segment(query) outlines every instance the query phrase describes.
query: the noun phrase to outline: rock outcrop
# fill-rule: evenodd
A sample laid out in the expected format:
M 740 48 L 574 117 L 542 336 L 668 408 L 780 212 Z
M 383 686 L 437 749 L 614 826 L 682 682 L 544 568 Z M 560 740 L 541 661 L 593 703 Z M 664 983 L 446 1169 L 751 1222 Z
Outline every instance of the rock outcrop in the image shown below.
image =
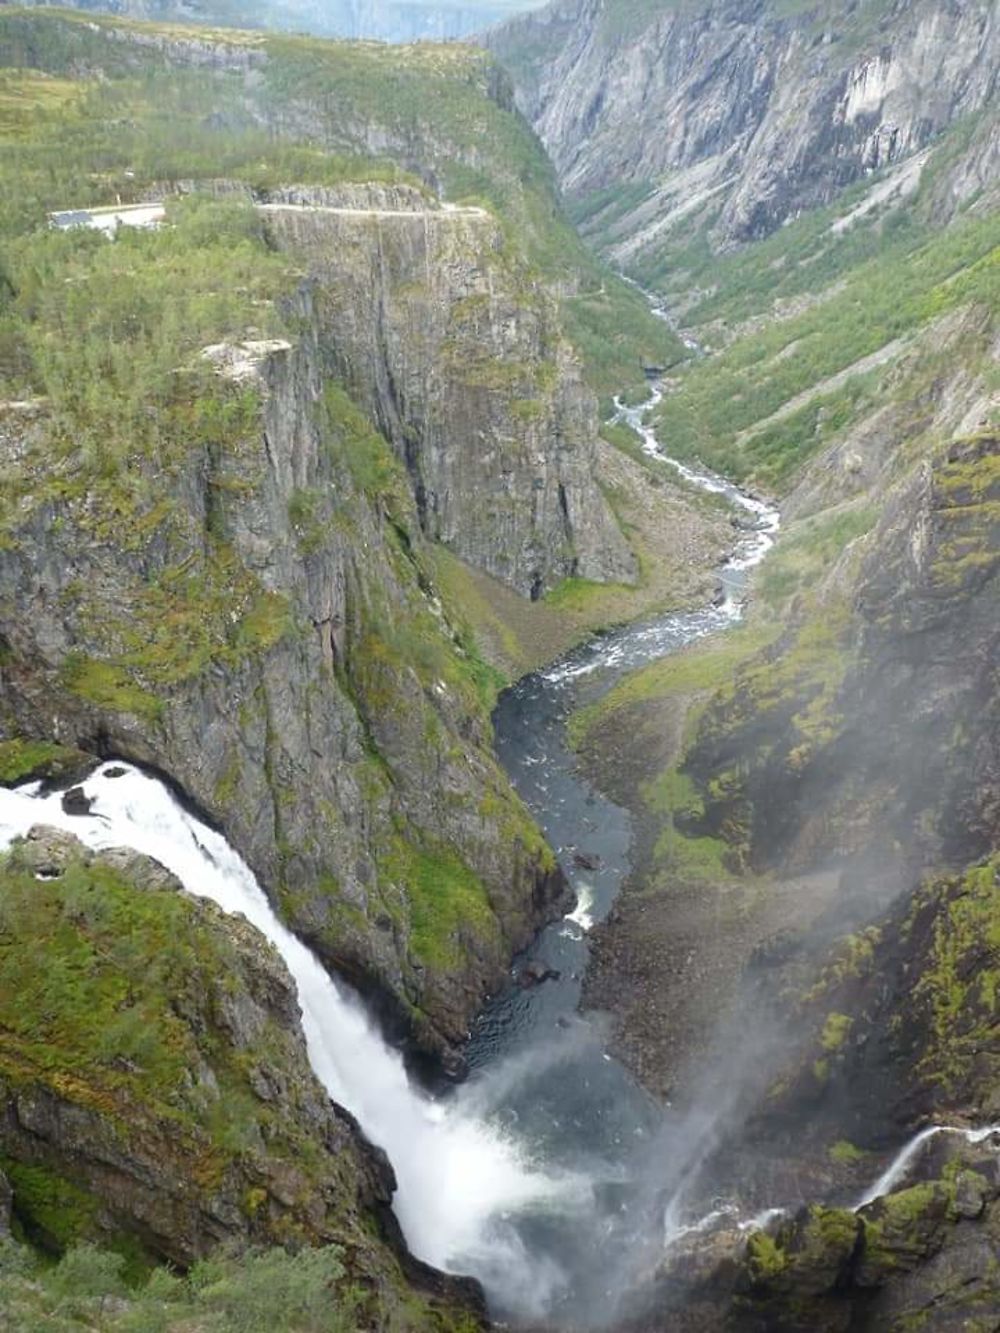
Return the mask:
M 0 1060 L 0 1159 L 12 1188 L 13 1214 L 22 1235 L 51 1252 L 85 1240 L 126 1247 L 131 1254 L 185 1268 L 217 1247 L 337 1244 L 346 1256 L 346 1284 L 360 1283 L 377 1293 L 374 1328 L 394 1329 L 405 1305 L 407 1327 L 435 1329 L 477 1316 L 475 1285 L 434 1275 L 435 1293 L 409 1288 L 406 1278 L 420 1280 L 419 1267 L 394 1248 L 389 1204 L 395 1184 L 387 1161 L 362 1139 L 356 1125 L 331 1103 L 309 1067 L 293 981 L 275 951 L 249 924 L 189 895 L 157 864 L 129 851 L 88 852 L 73 836 L 38 827 L 0 859 L 4 909 L 2 1024 L 5 1035 Z
M 406 466 L 424 534 L 533 599 L 568 577 L 629 583 L 637 568 L 595 479 L 597 436 L 596 401 L 581 380 L 578 364 L 560 329 L 555 305 L 507 246 L 497 221 L 482 209 L 413 208 L 412 196 L 402 195 L 403 207 L 336 208 L 330 194 L 299 189 L 267 207 L 268 224 L 282 246 L 305 258 L 315 285 L 313 299 L 331 365 L 392 444 Z
M 637 12 L 598 0 L 560 0 L 544 9 L 515 18 L 484 38 L 516 78 L 519 105 L 540 134 L 570 195 L 596 198 L 590 221 L 620 263 L 694 228 L 708 229 L 717 247 L 760 238 L 801 212 L 829 203 L 846 185 L 917 153 L 952 122 L 979 113 L 995 99 L 1000 37 L 994 7 L 986 3 L 945 7 L 920 0 L 788 8 L 758 0 L 717 0 L 697 7 L 665 4 Z
M 1000 1224 L 995 1147 L 972 1147 L 952 1141 L 935 1154 L 931 1180 L 898 1189 L 857 1210 L 811 1204 L 767 1229 L 745 1234 L 724 1227 L 699 1237 L 697 1245 L 681 1242 L 663 1264 L 657 1279 L 660 1303 L 668 1313 L 639 1316 L 624 1323 L 630 1333 L 758 1333 L 903 1333 L 916 1327 L 931 1330 L 988 1329 L 994 1326 L 1000 1294 L 992 1260 Z
M 305 332 L 296 348 L 245 345 L 234 360 L 242 372 L 226 393 L 259 401 L 236 448 L 198 440 L 179 473 L 149 470 L 150 494 L 123 518 L 122 498 L 87 493 L 53 496 L 44 420 L 8 414 L 1 434 L 6 474 L 25 487 L 19 517 L 0 554 L 3 657 L 0 726 L 7 737 L 43 738 L 98 754 L 121 754 L 169 773 L 228 833 L 290 921 L 333 964 L 385 1005 L 386 1019 L 438 1053 L 458 1041 L 486 991 L 500 982 L 508 959 L 558 902 L 563 885 L 553 860 L 494 760 L 477 667 L 444 617 L 422 560 L 417 513 L 388 447 L 326 373 L 323 328 L 306 289 L 299 306 Z

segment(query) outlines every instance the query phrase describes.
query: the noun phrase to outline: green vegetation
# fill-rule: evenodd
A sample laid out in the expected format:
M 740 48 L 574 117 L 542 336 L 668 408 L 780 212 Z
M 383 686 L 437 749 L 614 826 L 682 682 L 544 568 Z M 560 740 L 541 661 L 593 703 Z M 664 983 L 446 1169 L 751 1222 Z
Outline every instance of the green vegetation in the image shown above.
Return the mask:
M 820 1036 L 820 1044 L 825 1051 L 832 1052 L 839 1050 L 844 1044 L 854 1021 L 852 1017 L 848 1015 L 834 1012 L 827 1015 Z
M 954 1179 L 922 1183 L 888 1195 L 878 1200 L 863 1221 L 863 1271 L 866 1278 L 875 1282 L 883 1281 L 897 1271 L 910 1269 L 939 1248 L 941 1227 L 956 1220 L 954 1202 L 956 1189 Z
M 776 550 L 770 555 L 757 576 L 756 591 L 761 600 L 770 607 L 777 609 L 786 604 L 793 597 L 812 591 L 848 544 L 871 529 L 877 516 L 874 506 L 865 505 L 825 511 L 815 517 L 801 521 L 783 534 Z
M 66 1333 L 83 1328 L 129 1333 L 175 1333 L 192 1327 L 210 1333 L 354 1333 L 363 1315 L 364 1293 L 346 1284 L 342 1250 L 335 1246 L 304 1250 L 292 1255 L 280 1249 L 254 1250 L 240 1256 L 223 1254 L 198 1262 L 186 1276 L 158 1267 L 139 1286 L 128 1282 L 123 1256 L 86 1245 L 68 1250 L 55 1266 L 43 1264 L 29 1250 L 11 1241 L 0 1242 L 0 1319 L 9 1330 L 43 1328 L 53 1333 Z
M 755 623 L 751 626 L 743 626 L 661 659 L 629 675 L 598 701 L 576 711 L 570 719 L 568 734 L 573 748 L 580 749 L 595 727 L 635 704 L 680 698 L 689 695 L 709 694 L 731 679 L 736 668 L 774 640 L 780 631 L 777 624 Z
M 65 660 L 63 666 L 63 682 L 70 692 L 98 707 L 142 717 L 148 721 L 156 721 L 162 713 L 163 703 L 154 693 L 135 684 L 123 666 L 87 658 L 78 653 L 72 653 Z
M 0 861 L 3 885 L 0 915 L 4 927 L 0 955 L 0 999 L 4 1043 L 0 1064 L 5 1076 L 17 1078 L 31 1069 L 67 1082 L 77 1075 L 98 1078 L 110 1091 L 131 1080 L 119 1072 L 120 1059 L 141 1061 L 143 1084 L 150 1095 L 165 1096 L 179 1084 L 185 1064 L 196 1060 L 191 1035 L 169 1001 L 208 984 L 208 978 L 236 965 L 233 956 L 197 927 L 189 901 L 173 890 L 138 892 L 124 877 L 103 863 L 72 862 L 57 879 L 37 881 L 16 847 Z
M 338 460 L 343 462 L 356 487 L 371 498 L 384 500 L 397 510 L 405 507 L 408 491 L 404 469 L 386 440 L 372 425 L 340 385 L 326 383 L 322 403 L 322 418 L 327 446 Z
M 587 380 L 600 397 L 604 416 L 608 414 L 611 399 L 615 394 L 642 395 L 646 383 L 642 368 L 645 364 L 671 368 L 688 355 L 683 345 L 664 322 L 653 317 L 643 294 L 606 271 L 594 271 L 594 260 L 586 267 L 593 272 L 577 295 L 565 298 L 562 304 L 563 320 L 567 335 L 582 359 Z
M 882 938 L 882 928 L 870 926 L 856 933 L 843 937 L 834 948 L 832 960 L 822 971 L 818 980 L 803 996 L 804 1003 L 810 1003 L 838 987 L 845 981 L 865 975 L 873 966 L 876 949 Z
M 838 720 L 835 709 L 837 695 L 851 657 L 849 609 L 842 602 L 830 602 L 799 623 L 771 650 L 739 670 L 732 682 L 720 689 L 705 720 L 708 734 L 730 732 L 768 712 L 787 717 L 797 733 L 799 743 L 788 750 L 787 765 L 793 772 L 803 768 L 813 752 L 835 736 Z M 714 780 L 725 785 L 721 774 Z
M 746 1262 L 751 1281 L 756 1285 L 765 1284 L 782 1274 L 788 1265 L 789 1260 L 787 1255 L 774 1238 L 765 1232 L 758 1231 L 752 1233 L 747 1243 Z
M 973 1083 L 986 1086 L 995 1063 L 990 1053 L 995 1038 L 1000 1000 L 1000 857 L 993 857 L 958 876 L 929 882 L 916 897 L 910 915 L 910 941 L 923 941 L 925 953 L 912 994 L 914 1017 L 925 1031 L 923 1055 L 917 1070 L 921 1076 L 950 1094 Z
M 88 763 L 88 757 L 73 749 L 50 742 L 15 739 L 0 742 L 0 784 L 12 785 L 32 779 L 69 777 Z
M 36 878 L 30 850 L 16 844 L 0 861 L 0 1078 L 8 1088 L 44 1088 L 126 1140 L 169 1130 L 190 1174 L 205 1184 L 219 1179 L 226 1163 L 260 1143 L 263 1132 L 270 1150 L 308 1169 L 316 1153 L 293 1120 L 252 1094 L 247 1075 L 254 1064 L 290 1060 L 289 1036 L 267 1025 L 240 1051 L 208 1021 L 214 1005 L 246 988 L 245 962 L 225 931 L 205 909 L 171 887 L 136 886 L 125 872 L 99 859 L 69 856 L 54 878 Z M 19 1222 L 27 1236 L 54 1249 L 86 1235 L 93 1208 L 79 1179 L 65 1181 L 44 1162 L 7 1161 L 4 1167 L 15 1183 Z M 208 1059 L 211 1081 L 191 1077 Z
M 839 1140 L 828 1148 L 828 1156 L 831 1161 L 839 1165 L 850 1165 L 864 1161 L 869 1153 L 846 1140 Z
M 255 418 L 255 396 L 227 384 L 198 354 L 204 346 L 246 336 L 272 336 L 282 329 L 273 300 L 288 284 L 286 264 L 269 250 L 256 212 L 246 203 L 195 197 L 170 202 L 167 226 L 148 232 L 127 228 L 114 244 L 86 228 L 65 232 L 34 230 L 11 237 L 4 253 L 9 292 L 1 310 L 7 354 L 0 366 L 0 390 L 12 398 L 45 397 L 48 410 L 49 447 L 82 461 L 85 481 L 140 485 L 135 460 L 145 459 L 162 468 L 177 467 L 192 440 L 215 439 L 220 446 L 238 443 Z
M 9 1181 L 16 1200 L 13 1215 L 14 1227 L 41 1249 L 50 1253 L 61 1253 L 93 1230 L 98 1201 L 95 1197 L 58 1173 L 44 1166 L 7 1159 L 0 1154 L 0 1167 Z
M 729 475 L 779 489 L 786 488 L 806 460 L 885 394 L 883 373 L 865 358 L 891 354 L 895 340 L 908 338 L 938 316 L 972 302 L 995 308 L 1000 295 L 1000 214 L 963 218 L 942 232 L 920 231 L 894 245 L 878 246 L 870 258 L 845 259 L 837 284 L 790 316 L 750 327 L 713 358 L 691 366 L 658 411 L 657 430 L 672 452 L 681 457 L 698 457 Z M 785 232 L 728 260 L 733 291 L 750 311 L 781 289 L 760 249 L 769 246 L 785 254 L 795 239 Z M 688 320 L 722 316 L 718 306 L 688 314 Z M 819 290 L 820 275 L 812 271 L 809 290 Z M 733 318 L 732 300 L 724 312 Z
M 754 1232 L 748 1241 L 746 1259 L 747 1275 L 753 1287 L 774 1292 L 793 1292 L 799 1296 L 817 1295 L 834 1288 L 854 1257 L 862 1221 L 850 1211 L 813 1205 L 791 1221 L 784 1223 L 773 1237 L 761 1232 Z
M 107 19 L 11 9 L 0 15 L 0 64 L 10 67 L 7 98 L 0 82 L 0 135 L 6 125 L 14 150 L 0 158 L 0 235 L 9 217 L 20 227 L 38 226 L 47 210 L 141 198 L 143 190 L 162 181 L 234 178 L 257 190 L 292 182 L 335 184 L 345 181 L 415 181 L 393 158 L 412 162 L 416 134 L 423 168 L 440 179 L 450 200 L 483 204 L 497 214 L 512 249 L 527 256 L 541 278 L 578 292 L 563 303 L 566 329 L 583 356 L 588 378 L 602 396 L 642 381 L 641 362 L 670 364 L 685 354 L 680 341 L 650 313 L 643 298 L 592 256 L 560 210 L 551 166 L 524 120 L 507 106 L 502 77 L 487 54 L 467 45 L 336 43 L 301 37 L 217 32 L 214 41 L 261 61 L 261 78 L 250 86 L 232 72 L 171 68 L 163 56 L 106 38 Z M 386 156 L 373 160 L 361 133 L 351 142 L 352 126 L 379 128 L 387 140 Z M 75 83 L 70 76 L 80 67 L 103 70 L 110 80 Z M 186 39 L 205 33 L 160 27 L 159 31 Z M 42 63 L 47 74 L 35 68 L 21 78 L 19 68 Z M 301 123 L 300 131 L 261 127 Z M 115 28 L 137 27 L 116 17 Z
M 401 836 L 380 865 L 384 873 L 405 886 L 411 924 L 410 945 L 413 957 L 422 964 L 443 970 L 460 965 L 469 947 L 495 936 L 497 925 L 484 885 L 454 849 L 442 845 L 418 847 Z

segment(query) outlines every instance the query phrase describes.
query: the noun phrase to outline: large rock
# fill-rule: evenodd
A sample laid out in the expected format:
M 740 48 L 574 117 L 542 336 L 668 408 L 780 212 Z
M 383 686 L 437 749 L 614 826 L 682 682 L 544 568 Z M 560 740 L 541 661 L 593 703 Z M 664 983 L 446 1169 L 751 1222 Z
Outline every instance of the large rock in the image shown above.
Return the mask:
M 439 1329 L 443 1317 L 478 1320 L 478 1296 L 473 1285 L 425 1272 L 404 1253 L 389 1208 L 395 1183 L 386 1159 L 364 1141 L 352 1119 L 332 1104 L 309 1067 L 294 983 L 276 951 L 244 920 L 188 895 L 162 867 L 130 851 L 93 854 L 68 834 L 38 827 L 0 860 L 5 937 L 15 952 L 5 965 L 0 1017 L 5 1037 L 0 1059 L 0 1159 L 13 1190 L 13 1213 L 27 1239 L 54 1252 L 85 1240 L 129 1246 L 129 1251 L 185 1268 L 218 1246 L 337 1244 L 349 1257 L 350 1277 L 377 1292 L 374 1313 L 377 1328 L 395 1327 L 402 1308 L 414 1328 Z M 9 1193 L 0 1175 L 0 1233 L 5 1229 Z
M 281 244 L 306 259 L 317 284 L 313 299 L 329 363 L 390 441 L 407 470 L 423 532 L 471 563 L 535 599 L 567 577 L 629 582 L 638 570 L 595 479 L 597 436 L 596 401 L 582 381 L 577 361 L 562 335 L 555 304 L 512 252 L 496 220 L 484 211 L 415 207 L 405 194 L 402 207 L 331 208 L 329 194 L 300 189 L 292 193 L 294 209 L 269 204 L 268 222 Z

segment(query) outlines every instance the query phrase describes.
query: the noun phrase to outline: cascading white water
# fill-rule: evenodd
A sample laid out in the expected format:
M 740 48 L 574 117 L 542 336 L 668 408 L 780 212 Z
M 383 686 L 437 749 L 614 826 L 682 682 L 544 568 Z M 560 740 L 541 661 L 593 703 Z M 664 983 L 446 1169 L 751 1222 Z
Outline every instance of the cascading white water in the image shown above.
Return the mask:
M 857 1212 L 894 1191 L 903 1183 L 925 1145 L 938 1135 L 958 1135 L 971 1144 L 980 1144 L 994 1136 L 1000 1136 L 1000 1124 L 992 1124 L 984 1127 L 972 1128 L 960 1126 L 934 1125 L 920 1130 L 902 1146 L 883 1171 L 851 1206 L 851 1211 Z M 682 1190 L 668 1204 L 664 1220 L 665 1250 L 691 1236 L 716 1229 L 722 1224 L 734 1225 L 741 1232 L 765 1229 L 780 1217 L 788 1216 L 791 1210 L 780 1207 L 768 1208 L 747 1219 L 739 1220 L 738 1209 L 730 1203 L 718 1206 L 694 1221 L 684 1222 L 681 1218 Z
M 935 1125 L 920 1131 L 902 1147 L 883 1172 L 863 1194 L 853 1206 L 853 1211 L 857 1211 L 894 1190 L 905 1178 L 912 1164 L 926 1143 L 935 1136 L 942 1134 L 960 1135 L 970 1144 L 982 1143 L 993 1135 L 1000 1134 L 1000 1125 L 996 1124 L 973 1129 L 959 1126 Z
M 410 1084 L 400 1054 L 388 1047 L 369 1021 L 359 1001 L 343 985 L 334 982 L 309 949 L 279 922 L 251 871 L 222 836 L 185 811 L 161 782 L 127 765 L 103 765 L 82 786 L 93 802 L 89 816 L 65 814 L 60 794 L 40 795 L 37 785 L 12 791 L 0 788 L 0 850 L 38 823 L 68 830 L 93 849 L 127 846 L 160 862 L 194 895 L 210 899 L 228 913 L 241 913 L 275 945 L 296 982 L 310 1062 L 331 1097 L 354 1114 L 370 1139 L 387 1151 L 399 1181 L 394 1208 L 412 1252 L 435 1266 L 478 1275 L 486 1286 L 513 1283 L 526 1313 L 537 1313 L 563 1278 L 549 1260 L 532 1258 L 508 1220 L 521 1209 L 579 1208 L 586 1183 L 571 1176 L 557 1177 L 534 1168 L 519 1146 L 456 1097 L 445 1104 L 434 1101 Z M 108 777 L 109 768 L 124 770 L 120 776 Z
M 654 428 L 646 424 L 646 415 L 662 401 L 663 391 L 654 385 L 649 399 L 634 407 L 626 406 L 619 397 L 615 397 L 616 420 L 624 421 L 639 437 L 643 452 L 674 469 L 685 481 L 705 492 L 722 496 L 754 517 L 758 525 L 754 540 L 748 541 L 726 564 L 722 570 L 745 571 L 758 565 L 773 545 L 774 537 L 780 526 L 780 512 L 776 507 L 747 493 L 731 482 L 703 468 L 694 468 L 669 455 L 658 442 Z

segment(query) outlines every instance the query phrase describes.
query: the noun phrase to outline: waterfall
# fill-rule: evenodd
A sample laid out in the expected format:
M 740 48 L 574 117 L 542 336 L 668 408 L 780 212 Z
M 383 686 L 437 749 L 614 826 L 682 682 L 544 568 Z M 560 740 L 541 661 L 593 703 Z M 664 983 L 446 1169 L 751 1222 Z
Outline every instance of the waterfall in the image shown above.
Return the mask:
M 605 916 L 627 865 L 627 824 L 575 776 L 575 765 L 561 740 L 575 681 L 597 672 L 608 687 L 625 672 L 738 622 L 744 610 L 747 572 L 767 554 L 779 524 L 779 511 L 721 478 L 668 458 L 642 417 L 660 399 L 658 388 L 642 407 L 617 409 L 640 436 L 644 448 L 693 485 L 724 497 L 749 517 L 720 573 L 723 592 L 715 605 L 665 614 L 590 639 L 553 666 L 523 681 L 516 705 L 530 725 L 531 743 L 509 745 L 504 762 L 512 774 L 519 763 L 520 789 L 560 852 L 597 845 L 603 862 L 584 878 L 568 868 L 579 892 L 576 908 L 535 942 L 536 955 L 550 960 L 559 979 L 499 997 L 500 1007 L 480 1033 L 491 1054 L 469 1082 L 437 1101 L 410 1084 L 399 1054 L 387 1047 L 349 987 L 331 978 L 306 946 L 279 922 L 250 870 L 223 838 L 183 809 L 163 783 L 128 765 L 103 765 L 82 785 L 93 802 L 88 816 L 67 816 L 58 793 L 45 795 L 37 785 L 0 791 L 0 849 L 38 823 L 67 829 L 95 850 L 125 845 L 170 869 L 188 891 L 244 916 L 275 945 L 296 981 L 310 1063 L 333 1099 L 353 1113 L 370 1139 L 387 1152 L 399 1183 L 393 1206 L 412 1252 L 434 1266 L 478 1277 L 498 1317 L 539 1321 L 558 1315 L 560 1327 L 599 1327 L 645 1234 L 646 1136 L 659 1135 L 662 1113 L 605 1051 L 601 1025 L 577 1021 L 580 979 L 587 965 L 587 932 Z
M 927 1142 L 939 1134 L 953 1134 L 961 1136 L 970 1144 L 981 1143 L 994 1134 L 1000 1134 L 1000 1125 L 991 1125 L 975 1129 L 958 1126 L 934 1125 L 921 1130 L 903 1146 L 882 1173 L 853 1206 L 853 1211 L 857 1211 L 894 1190 L 905 1178 L 912 1164 Z
M 386 1045 L 350 988 L 331 978 L 311 951 L 280 923 L 248 866 L 219 834 L 188 813 L 161 782 L 129 766 L 105 764 L 82 785 L 93 806 L 86 817 L 63 812 L 60 793 L 42 795 L 37 784 L 15 790 L 0 789 L 0 850 L 38 823 L 65 829 L 95 850 L 124 846 L 149 856 L 170 870 L 190 893 L 212 900 L 227 913 L 240 913 L 278 949 L 296 983 L 310 1063 L 331 1097 L 355 1116 L 370 1139 L 388 1152 L 399 1183 L 393 1206 L 411 1250 L 428 1264 L 478 1276 L 488 1291 L 502 1288 L 508 1304 L 513 1289 L 526 1315 L 538 1314 L 564 1279 L 552 1260 L 529 1254 L 512 1221 L 520 1211 L 572 1210 L 589 1201 L 589 1186 L 580 1178 L 543 1172 L 533 1166 L 522 1146 L 496 1130 L 478 1109 L 467 1108 L 461 1094 L 445 1102 L 432 1100 L 409 1082 L 400 1054 Z
M 971 1144 L 979 1144 L 1000 1133 L 1000 1123 L 974 1128 L 941 1124 L 929 1126 L 919 1131 L 902 1146 L 883 1171 L 851 1206 L 851 1211 L 857 1212 L 894 1191 L 903 1183 L 915 1161 L 930 1140 L 941 1134 L 959 1135 Z M 766 1229 L 778 1218 L 791 1215 L 794 1209 L 770 1207 L 749 1218 L 740 1220 L 737 1208 L 730 1204 L 719 1205 L 698 1219 L 687 1223 L 681 1220 L 682 1191 L 678 1191 L 668 1206 L 664 1221 L 664 1250 L 693 1235 L 718 1229 L 723 1223 L 742 1232 Z

